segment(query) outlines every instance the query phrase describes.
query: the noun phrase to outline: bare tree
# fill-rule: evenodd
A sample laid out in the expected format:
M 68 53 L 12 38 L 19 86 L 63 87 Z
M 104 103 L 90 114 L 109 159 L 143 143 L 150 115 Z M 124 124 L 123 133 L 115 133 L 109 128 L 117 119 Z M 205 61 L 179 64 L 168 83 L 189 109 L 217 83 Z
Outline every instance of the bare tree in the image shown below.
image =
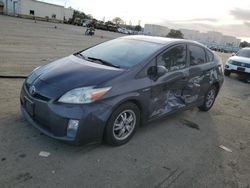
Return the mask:
M 111 21 L 117 25 L 125 24 L 124 23 L 124 22 L 120 17 L 116 17 Z

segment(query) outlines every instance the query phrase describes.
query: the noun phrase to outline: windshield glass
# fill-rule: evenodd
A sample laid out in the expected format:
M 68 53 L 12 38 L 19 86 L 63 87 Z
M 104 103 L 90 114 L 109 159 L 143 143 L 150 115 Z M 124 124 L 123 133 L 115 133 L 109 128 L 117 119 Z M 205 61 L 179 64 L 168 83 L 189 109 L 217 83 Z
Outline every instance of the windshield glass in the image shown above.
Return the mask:
M 134 66 L 140 63 L 145 59 L 151 55 L 162 47 L 162 44 L 153 43 L 136 40 L 124 39 L 119 38 L 121 39 L 115 39 L 98 45 L 88 49 L 81 52 L 81 55 L 88 57 L 99 59 L 114 65 L 118 67 L 127 68 L 133 67 Z
M 250 58 L 250 49 L 243 49 L 239 50 L 239 51 L 236 55 L 238 56 Z

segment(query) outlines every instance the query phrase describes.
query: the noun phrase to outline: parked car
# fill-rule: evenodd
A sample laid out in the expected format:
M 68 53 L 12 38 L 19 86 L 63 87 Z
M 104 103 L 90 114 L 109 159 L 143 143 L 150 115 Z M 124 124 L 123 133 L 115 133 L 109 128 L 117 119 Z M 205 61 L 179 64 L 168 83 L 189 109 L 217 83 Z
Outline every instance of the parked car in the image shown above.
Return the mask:
M 238 51 L 238 52 L 228 59 L 224 67 L 224 72 L 225 76 L 230 76 L 231 73 L 250 73 L 250 48 L 243 48 Z
M 118 32 L 121 33 L 125 34 L 129 34 L 129 31 L 125 28 L 118 28 Z
M 51 63 L 35 69 L 25 81 L 21 90 L 20 100 L 22 113 L 26 120 L 45 134 L 53 138 L 78 144 L 105 140 L 110 145 L 121 145 L 129 141 L 135 133 L 139 125 L 165 116 L 178 111 L 189 109 L 196 106 L 203 111 L 208 111 L 212 106 L 223 82 L 223 77 L 221 61 L 216 54 L 204 46 L 196 42 L 186 40 L 144 36 L 126 36 L 102 43 Z
M 83 27 L 88 27 L 88 25 L 93 21 L 91 20 L 85 20 L 82 24 Z

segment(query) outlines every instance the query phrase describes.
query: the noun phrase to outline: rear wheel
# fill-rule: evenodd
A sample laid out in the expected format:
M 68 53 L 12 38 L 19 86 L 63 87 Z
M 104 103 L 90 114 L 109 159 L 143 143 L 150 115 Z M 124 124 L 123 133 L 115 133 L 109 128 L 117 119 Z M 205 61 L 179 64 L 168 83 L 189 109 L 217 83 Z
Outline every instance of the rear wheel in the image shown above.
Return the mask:
M 107 143 L 111 145 L 118 146 L 126 143 L 127 142 L 133 137 L 140 122 L 140 113 L 139 109 L 135 104 L 131 102 L 127 102 L 118 107 L 112 114 L 106 126 L 104 138 Z
M 225 69 L 224 72 L 225 77 L 226 76 L 230 76 L 231 72 L 230 71 Z
M 210 110 L 214 103 L 217 93 L 217 87 L 216 89 L 215 85 L 212 85 L 208 90 L 205 96 L 205 98 L 204 103 L 200 106 L 199 107 L 200 110 L 202 111 L 206 111 Z

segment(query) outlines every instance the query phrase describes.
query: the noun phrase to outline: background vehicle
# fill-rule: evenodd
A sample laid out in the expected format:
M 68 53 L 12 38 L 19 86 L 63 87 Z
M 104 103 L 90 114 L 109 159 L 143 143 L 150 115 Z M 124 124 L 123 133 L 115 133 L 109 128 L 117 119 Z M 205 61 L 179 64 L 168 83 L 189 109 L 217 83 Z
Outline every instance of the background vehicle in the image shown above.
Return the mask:
M 90 36 L 94 35 L 95 31 L 95 28 L 93 27 L 87 27 L 86 32 L 85 30 L 85 35 L 90 35 Z
M 175 112 L 197 106 L 203 111 L 208 111 L 212 106 L 223 82 L 223 78 L 220 59 L 209 49 L 198 43 L 186 40 L 173 39 L 157 37 L 139 36 L 127 36 L 105 42 L 54 62 L 37 69 L 27 78 L 23 85 L 20 98 L 22 113 L 27 120 L 45 134 L 54 138 L 75 143 L 84 143 L 96 141 L 100 141 L 104 138 L 108 144 L 120 145 L 129 141 L 135 133 L 137 128 L 140 124 L 160 118 Z
M 83 27 L 87 27 L 89 24 L 90 22 L 91 24 L 92 20 L 87 19 L 89 20 L 84 20 L 84 22 L 82 24 Z
M 95 26 L 96 29 L 104 30 L 113 32 L 117 32 L 117 26 L 113 23 L 109 21 L 107 22 L 100 21 L 96 21 Z
M 230 76 L 231 73 L 250 73 L 250 48 L 243 48 L 240 50 L 234 55 L 228 59 L 226 63 L 224 68 L 224 72 L 225 76 Z
M 118 32 L 125 34 L 129 34 L 129 31 L 125 28 L 118 28 Z
M 96 25 L 96 21 L 94 18 L 93 20 L 89 20 L 87 25 L 86 26 L 87 28 L 85 32 L 85 35 L 90 35 L 90 36 L 94 35 Z

